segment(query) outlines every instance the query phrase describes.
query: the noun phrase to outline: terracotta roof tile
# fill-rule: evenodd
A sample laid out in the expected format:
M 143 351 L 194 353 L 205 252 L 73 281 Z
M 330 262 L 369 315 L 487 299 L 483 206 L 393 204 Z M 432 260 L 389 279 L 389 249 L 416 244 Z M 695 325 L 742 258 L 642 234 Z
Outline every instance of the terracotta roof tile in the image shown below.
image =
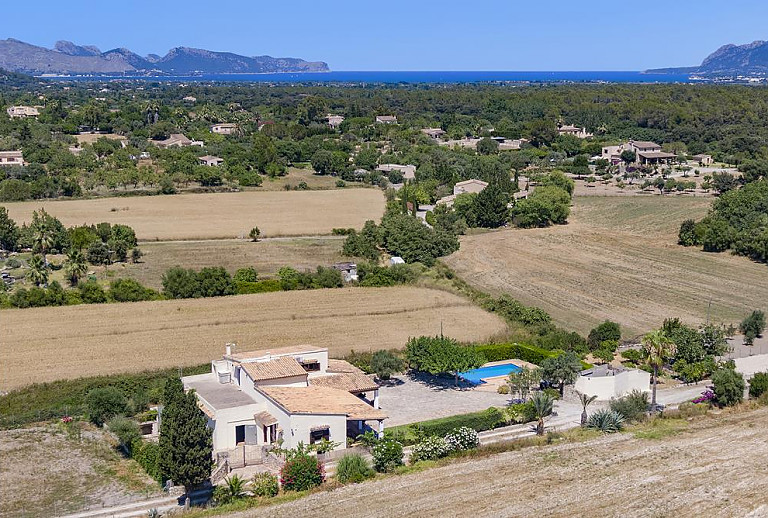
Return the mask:
M 385 419 L 387 415 L 362 401 L 357 397 L 346 391 L 322 386 L 311 385 L 307 387 L 256 387 L 259 391 L 292 414 L 345 414 L 349 419 L 358 420 L 376 420 Z
M 254 381 L 254 382 L 306 375 L 308 374 L 299 363 L 293 358 L 287 357 L 283 357 L 267 361 L 244 363 L 240 365 L 245 371 Z
M 348 372 L 322 376 L 314 377 L 309 380 L 310 385 L 328 387 L 343 390 L 352 393 L 370 392 L 377 389 L 378 385 L 369 377 L 361 373 L 356 373 Z

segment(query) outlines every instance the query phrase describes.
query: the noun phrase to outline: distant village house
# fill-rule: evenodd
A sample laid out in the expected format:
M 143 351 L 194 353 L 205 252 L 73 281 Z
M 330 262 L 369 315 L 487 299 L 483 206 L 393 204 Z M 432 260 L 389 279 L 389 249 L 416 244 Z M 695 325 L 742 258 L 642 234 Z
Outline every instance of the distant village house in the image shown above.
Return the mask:
M 580 128 L 572 125 L 563 125 L 558 127 L 558 135 L 571 135 L 581 139 L 585 139 L 593 136 L 593 134 L 586 131 L 585 127 Z
M 488 185 L 488 183 L 477 179 L 472 179 L 460 182 L 459 182 L 454 185 L 453 194 L 442 198 L 437 201 L 437 204 L 444 204 L 449 207 L 452 206 L 457 196 L 467 193 L 481 193 Z
M 39 111 L 36 107 L 24 106 L 12 106 L 7 109 L 7 113 L 10 118 L 16 118 L 35 117 L 39 116 Z
M 22 151 L 19 150 L 15 151 L 0 151 L 0 166 L 14 166 L 16 165 L 21 166 L 25 165 Z
M 384 115 L 380 116 L 376 116 L 375 121 L 376 123 L 385 124 L 397 124 L 397 117 L 392 115 Z
M 343 116 L 338 115 L 328 114 L 326 117 L 328 124 L 332 129 L 336 129 L 342 124 L 345 119 Z
M 426 128 L 421 130 L 422 133 L 433 139 L 437 140 L 444 136 L 446 132 L 440 128 Z
M 199 157 L 200 164 L 207 166 L 219 166 L 224 163 L 223 159 L 219 157 L 208 155 L 203 156 Z
M 238 125 L 234 123 L 218 123 L 220 124 L 215 124 L 210 127 L 210 131 L 215 134 L 226 135 L 230 135 L 236 132 L 238 128 Z
M 166 149 L 174 147 L 179 147 L 196 146 L 203 147 L 204 143 L 201 141 L 195 141 L 188 138 L 182 134 L 171 134 L 168 139 L 157 141 L 152 141 L 156 146 L 162 149 Z
M 399 171 L 403 174 L 403 178 L 407 180 L 411 180 L 415 179 L 416 165 L 386 164 L 382 164 L 377 166 L 376 170 L 387 173 L 393 171 Z

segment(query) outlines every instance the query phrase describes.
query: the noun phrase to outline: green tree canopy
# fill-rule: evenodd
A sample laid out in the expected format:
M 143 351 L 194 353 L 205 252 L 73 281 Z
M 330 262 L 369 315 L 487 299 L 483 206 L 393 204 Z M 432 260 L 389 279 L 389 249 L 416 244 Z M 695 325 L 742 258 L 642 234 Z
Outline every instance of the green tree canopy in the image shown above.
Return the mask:
M 449 373 L 454 375 L 456 384 L 458 385 L 458 373 L 479 367 L 485 362 L 484 356 L 472 347 L 462 346 L 456 340 L 445 337 L 423 337 L 409 339 L 406 348 L 406 360 L 413 369 L 436 375 Z

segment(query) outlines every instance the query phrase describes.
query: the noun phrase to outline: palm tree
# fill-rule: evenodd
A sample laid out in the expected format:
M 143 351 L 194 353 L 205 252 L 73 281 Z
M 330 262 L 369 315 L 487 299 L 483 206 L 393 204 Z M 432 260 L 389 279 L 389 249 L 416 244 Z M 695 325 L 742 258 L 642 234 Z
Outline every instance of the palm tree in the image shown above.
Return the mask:
M 29 271 L 27 275 L 28 279 L 37 286 L 39 286 L 47 284 L 48 278 L 48 270 L 45 262 L 41 255 L 35 254 L 30 260 L 28 264 L 29 268 Z
M 646 334 L 642 339 L 644 357 L 653 370 L 652 383 L 652 395 L 651 408 L 655 411 L 657 406 L 656 401 L 657 383 L 658 373 L 663 367 L 666 361 L 676 353 L 676 346 L 672 340 L 660 330 L 656 330 Z
M 582 405 L 583 409 L 581 416 L 581 426 L 584 427 L 586 426 L 588 417 L 587 412 L 587 407 L 593 402 L 597 399 L 597 395 L 589 396 L 587 394 L 579 393 L 580 401 Z
M 534 411 L 534 416 L 537 420 L 536 435 L 544 435 L 544 418 L 552 414 L 554 400 L 552 396 L 542 391 L 540 391 L 535 393 L 531 400 Z
M 71 285 L 76 286 L 79 280 L 84 276 L 87 271 L 87 264 L 83 254 L 80 250 L 72 248 L 68 254 L 68 255 L 65 267 L 66 273 Z
M 43 261 L 46 266 L 48 265 L 46 254 L 49 251 L 53 244 L 53 237 L 47 221 L 47 215 L 44 210 L 42 212 L 39 222 L 35 225 L 33 241 L 36 247 L 41 253 Z

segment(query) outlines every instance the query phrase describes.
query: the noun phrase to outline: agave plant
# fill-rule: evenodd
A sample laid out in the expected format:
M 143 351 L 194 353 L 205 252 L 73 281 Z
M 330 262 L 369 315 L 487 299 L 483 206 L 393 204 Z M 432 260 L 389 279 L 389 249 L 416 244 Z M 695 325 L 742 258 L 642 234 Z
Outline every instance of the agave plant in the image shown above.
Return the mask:
M 604 433 L 613 433 L 621 431 L 623 428 L 625 419 L 621 414 L 615 411 L 607 409 L 602 409 L 593 413 L 589 418 L 587 422 L 587 427 L 598 430 Z

